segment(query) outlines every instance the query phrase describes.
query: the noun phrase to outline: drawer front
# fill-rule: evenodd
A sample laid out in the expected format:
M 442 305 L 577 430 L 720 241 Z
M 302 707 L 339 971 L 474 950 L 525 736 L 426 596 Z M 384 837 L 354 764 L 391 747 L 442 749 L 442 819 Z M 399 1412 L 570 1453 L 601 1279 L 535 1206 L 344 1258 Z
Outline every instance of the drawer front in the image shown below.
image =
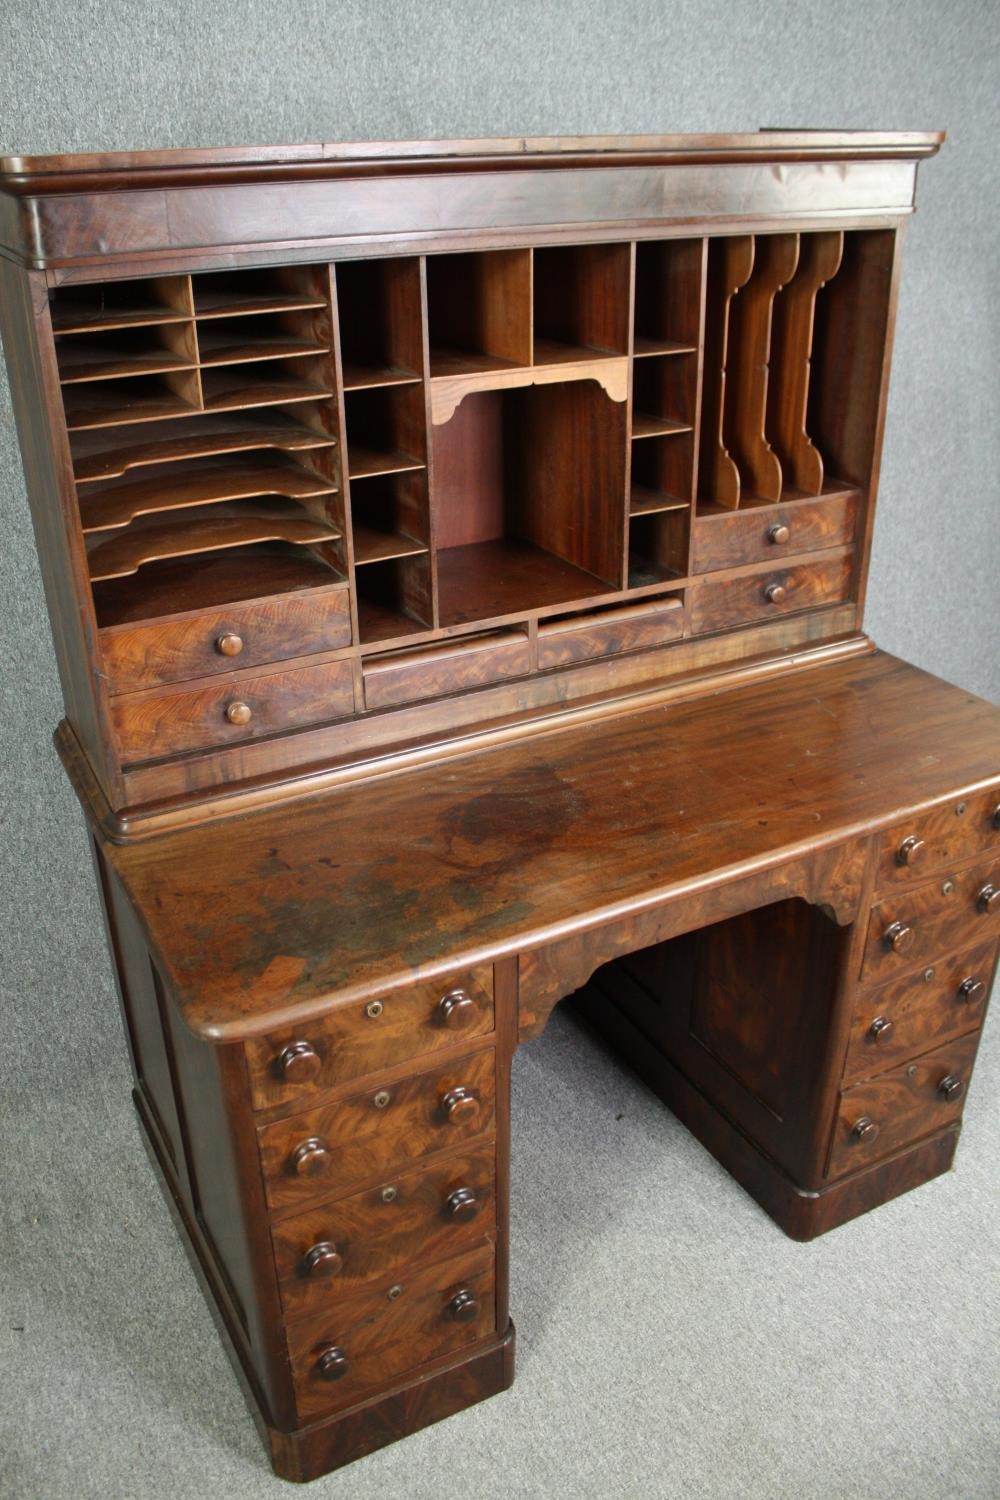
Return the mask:
M 267 1194 L 272 1211 L 295 1210 L 320 1197 L 327 1199 L 367 1184 L 391 1185 L 392 1177 L 428 1155 L 494 1132 L 494 1052 L 490 1049 L 398 1082 L 385 1084 L 260 1128 L 258 1134 Z
M 348 1407 L 435 1359 L 472 1346 L 489 1338 L 496 1331 L 494 1249 L 488 1243 L 475 1252 L 374 1285 L 369 1293 L 344 1307 L 337 1317 L 309 1319 L 288 1329 L 289 1350 L 300 1421 L 314 1418 Z
M 812 607 L 841 602 L 847 598 L 851 580 L 852 556 L 847 554 L 831 559 L 819 559 L 783 569 L 780 565 L 720 582 L 701 582 L 688 592 L 692 631 L 696 634 L 759 621 Z
M 492 1033 L 494 1026 L 492 966 L 486 966 L 333 1009 L 328 1016 L 302 1027 L 282 1030 L 245 1043 L 254 1107 L 260 1109 L 307 1099 L 311 1095 L 411 1059 L 420 1059 L 464 1038 L 472 1039 Z
M 985 791 L 964 797 L 957 797 L 895 825 L 881 836 L 878 876 L 878 888 L 911 882 L 933 869 L 955 863 L 995 846 L 1000 847 L 1000 783 Z
M 525 631 L 512 630 L 467 638 L 457 642 L 400 652 L 367 660 L 364 669 L 365 702 L 369 709 L 382 708 L 488 684 L 527 673 L 531 667 L 529 642 Z
M 100 632 L 103 657 L 112 692 L 146 688 L 339 649 L 351 644 L 349 601 L 346 585 L 328 589 L 245 603 L 153 624 L 122 626 Z
M 854 1013 L 844 1072 L 845 1083 L 875 1075 L 981 1024 L 996 965 L 997 945 L 993 943 L 950 957 L 862 995 Z
M 428 1264 L 465 1251 L 495 1231 L 495 1155 L 492 1143 L 473 1152 L 450 1157 L 396 1177 L 391 1184 L 366 1191 L 283 1221 L 274 1227 L 273 1244 L 284 1310 L 287 1317 L 335 1315 L 341 1305 L 373 1281 L 380 1280 L 408 1263 Z
M 781 556 L 847 545 L 853 541 L 859 502 L 857 491 L 794 504 L 766 506 L 696 519 L 693 528 L 691 573 L 700 573 L 757 561 L 772 560 L 779 567 Z
M 886 978 L 961 947 L 993 941 L 1000 933 L 1000 857 L 960 872 L 945 872 L 918 887 L 889 893 L 872 909 L 862 970 L 863 980 Z
M 921 1058 L 847 1090 L 841 1096 L 831 1152 L 829 1176 L 836 1176 L 862 1167 L 959 1120 L 979 1038 L 978 1032 L 941 1046 Z
M 259 675 L 232 675 L 224 681 L 206 683 L 192 688 L 122 695 L 112 700 L 111 709 L 122 760 L 129 763 L 248 741 L 253 738 L 348 715 L 354 710 L 353 671 L 350 661 L 339 661 Z
M 552 668 L 614 654 L 652 648 L 682 637 L 684 628 L 684 611 L 681 599 L 672 598 L 560 620 L 540 622 L 538 636 L 538 665 L 540 669 Z

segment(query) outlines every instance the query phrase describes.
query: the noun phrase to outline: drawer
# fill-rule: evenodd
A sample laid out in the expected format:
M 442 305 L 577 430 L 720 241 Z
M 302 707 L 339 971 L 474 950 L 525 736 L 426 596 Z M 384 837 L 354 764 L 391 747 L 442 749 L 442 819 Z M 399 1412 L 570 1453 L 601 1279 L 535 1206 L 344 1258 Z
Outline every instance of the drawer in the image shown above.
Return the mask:
M 453 642 L 397 652 L 367 659 L 364 668 L 364 686 L 366 707 L 375 709 L 486 685 L 508 678 L 526 674 L 531 667 L 528 637 L 523 630 L 508 630 L 469 637 Z
M 995 942 L 940 961 L 861 996 L 853 1017 L 844 1071 L 845 1082 L 877 1074 L 981 1024 L 994 973 L 997 953 Z
M 113 693 L 189 680 L 302 656 L 324 653 L 351 645 L 349 598 L 346 584 L 325 589 L 229 605 L 224 608 L 143 624 L 112 627 L 99 632 L 104 665 Z
M 273 1228 L 273 1245 L 284 1310 L 287 1318 L 330 1315 L 372 1281 L 382 1279 L 407 1264 L 433 1262 L 465 1251 L 495 1232 L 495 1155 L 492 1143 L 473 1152 L 454 1155 L 398 1176 L 393 1181 L 281 1222 Z
M 696 634 L 756 622 L 806 608 L 841 602 L 847 598 L 851 581 L 852 555 L 848 553 L 832 558 L 822 558 L 784 568 L 778 565 L 718 582 L 701 581 L 689 591 L 688 596 L 692 632 Z
M 771 559 L 779 566 L 781 556 L 847 545 L 853 541 L 859 505 L 859 492 L 852 491 L 813 500 L 757 507 L 698 518 L 693 525 L 691 573 L 697 573 Z
M 872 909 L 862 968 L 862 978 L 868 981 L 886 978 L 923 962 L 930 962 L 960 947 L 993 941 L 1000 933 L 1000 856 L 961 871 L 940 873 L 934 880 L 906 890 L 887 892 Z
M 494 1132 L 494 1053 L 492 1048 L 405 1079 L 370 1088 L 337 1101 L 261 1127 L 258 1134 L 267 1194 L 272 1211 L 293 1210 L 319 1198 L 331 1198 L 367 1184 L 384 1183 L 425 1156 Z
M 614 654 L 652 648 L 682 637 L 684 628 L 684 609 L 681 599 L 669 598 L 641 604 L 541 622 L 538 633 L 538 665 L 540 669 L 552 668 Z
M 352 1405 L 376 1391 L 381 1391 L 428 1362 L 473 1346 L 489 1338 L 496 1329 L 494 1249 L 491 1244 L 436 1266 L 418 1268 L 394 1278 L 386 1278 L 329 1319 L 311 1318 L 286 1330 L 299 1417 L 303 1422 Z
M 836 1176 L 862 1167 L 959 1120 L 979 1038 L 978 1031 L 940 1047 L 909 1064 L 903 1064 L 877 1078 L 856 1085 L 841 1095 L 831 1151 L 829 1176 Z
M 303 1100 L 313 1094 L 412 1059 L 420 1059 L 464 1038 L 473 1039 L 493 1032 L 494 1022 L 492 965 L 485 966 L 336 1008 L 323 1018 L 302 1027 L 284 1029 L 245 1043 L 254 1108 L 260 1109 Z
M 354 710 L 353 669 L 349 660 L 337 661 L 263 674 L 232 674 L 223 681 L 203 682 L 187 688 L 126 694 L 111 700 L 111 709 L 121 757 L 127 763 L 159 758 L 194 750 L 223 747 L 265 735 L 348 715 Z
M 916 880 L 932 869 L 959 862 L 993 846 L 1000 846 L 1000 783 L 983 792 L 955 798 L 897 824 L 881 835 L 877 884 L 879 889 Z

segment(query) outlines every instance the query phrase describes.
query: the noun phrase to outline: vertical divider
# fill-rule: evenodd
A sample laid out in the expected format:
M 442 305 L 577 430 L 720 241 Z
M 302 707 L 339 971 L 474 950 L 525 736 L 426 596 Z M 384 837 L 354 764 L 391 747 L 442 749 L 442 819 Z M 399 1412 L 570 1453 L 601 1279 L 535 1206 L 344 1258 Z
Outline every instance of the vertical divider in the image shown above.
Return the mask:
M 623 537 L 621 585 L 627 589 L 629 580 L 631 474 L 632 470 L 632 426 L 634 370 L 636 279 L 637 246 L 635 241 L 629 243 L 628 318 L 627 352 L 628 357 L 623 496 Z
M 771 342 L 772 312 L 776 295 L 794 277 L 799 257 L 799 237 L 796 233 L 758 236 L 753 272 L 732 311 L 728 378 L 723 415 L 723 432 L 745 483 L 755 497 L 777 503 L 783 490 L 781 462 L 768 441 L 765 431 Z
M 430 345 L 426 256 L 420 256 L 418 261 L 419 271 L 419 325 L 420 359 L 418 370 L 421 379 L 424 398 L 426 482 L 427 494 L 427 536 L 429 552 L 430 606 L 430 624 L 432 629 L 440 629 L 440 606 L 439 601 L 434 468 L 434 430 L 432 418 L 432 395 L 430 379 Z
M 815 308 L 818 291 L 838 272 L 843 254 L 843 231 L 802 234 L 798 269 L 776 298 L 773 313 L 771 373 L 767 402 L 767 430 L 791 484 L 808 494 L 817 495 L 823 491 L 824 460 L 807 432 L 807 418 Z
M 341 502 L 340 511 L 344 529 L 343 557 L 348 581 L 352 637 L 355 647 L 360 644 L 351 498 L 346 433 L 346 420 L 336 266 L 330 263 L 326 268 L 326 288 L 331 324 L 330 358 L 333 376 L 333 396 L 329 402 L 335 433 L 338 439 L 336 451 L 339 457 Z M 357 710 L 363 706 L 358 694 L 360 685 L 356 671 L 355 692 Z
M 730 324 L 733 301 L 749 280 L 753 269 L 755 244 L 753 235 L 742 235 L 713 242 L 708 263 L 705 344 L 702 391 L 702 437 L 698 491 L 703 498 L 728 509 L 739 508 L 741 487 L 739 470 L 725 443 L 724 425 Z
M 705 371 L 706 319 L 709 241 L 704 237 L 701 242 L 697 329 L 697 347 L 695 357 L 695 397 L 692 445 L 692 466 L 690 495 L 691 511 L 688 541 L 687 563 L 684 572 L 690 577 L 694 535 L 694 525 L 697 515 L 698 481 L 702 432 L 703 391 Z

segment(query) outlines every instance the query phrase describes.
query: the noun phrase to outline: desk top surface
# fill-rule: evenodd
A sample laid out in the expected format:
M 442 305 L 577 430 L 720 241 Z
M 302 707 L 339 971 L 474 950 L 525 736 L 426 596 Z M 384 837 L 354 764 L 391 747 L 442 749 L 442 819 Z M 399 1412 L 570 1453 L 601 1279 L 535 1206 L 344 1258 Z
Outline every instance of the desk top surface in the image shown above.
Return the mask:
M 1000 776 L 1000 710 L 893 657 L 876 652 L 794 671 L 690 700 L 633 709 L 392 774 L 106 851 L 140 913 L 158 961 L 189 1025 L 201 1035 L 227 1041 L 313 1016 L 332 998 L 348 999 L 520 950 L 689 891 L 696 885 L 734 878 L 896 820 L 914 808 Z

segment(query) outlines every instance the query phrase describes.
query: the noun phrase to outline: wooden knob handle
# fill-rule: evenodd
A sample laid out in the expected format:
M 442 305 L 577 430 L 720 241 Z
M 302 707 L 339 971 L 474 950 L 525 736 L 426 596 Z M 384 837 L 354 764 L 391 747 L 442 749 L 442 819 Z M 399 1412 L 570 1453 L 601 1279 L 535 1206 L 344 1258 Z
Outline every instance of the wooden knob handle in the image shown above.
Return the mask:
M 781 583 L 771 583 L 764 589 L 764 597 L 766 602 L 773 604 L 780 604 L 785 600 L 786 594 L 786 589 Z
M 243 640 L 236 632 L 226 631 L 219 636 L 215 643 L 217 651 L 225 657 L 234 657 L 240 654 L 245 646 Z
M 447 1306 L 447 1313 L 456 1322 L 470 1322 L 477 1317 L 479 1310 L 479 1303 L 474 1293 L 467 1288 L 462 1288 L 450 1301 Z
M 278 1059 L 278 1069 L 283 1079 L 289 1083 L 298 1084 L 314 1080 L 320 1071 L 321 1059 L 308 1041 L 297 1041 L 284 1048 Z
M 892 923 L 885 931 L 884 940 L 887 947 L 897 954 L 903 955 L 911 949 L 916 936 L 915 929 L 901 922 L 897 921 Z
M 448 1029 L 457 1030 L 466 1029 L 474 1020 L 477 1013 L 477 1007 L 475 1002 L 465 989 L 457 988 L 441 998 L 437 1005 L 437 1011 L 441 1021 Z
M 306 1274 L 315 1277 L 325 1277 L 334 1275 L 342 1271 L 343 1259 L 333 1242 L 323 1241 L 312 1246 L 303 1257 L 303 1268 Z
M 880 1132 L 880 1128 L 874 1120 L 867 1116 L 862 1116 L 853 1125 L 851 1134 L 858 1141 L 865 1144 L 870 1144 L 876 1140 Z
M 964 979 L 958 987 L 957 996 L 960 1001 L 970 1004 L 978 1004 L 985 998 L 986 986 L 983 980 L 975 976 L 969 976 Z
M 451 1088 L 442 1098 L 441 1103 L 442 1112 L 449 1124 L 460 1124 L 470 1122 L 478 1115 L 480 1107 L 479 1099 L 471 1090 L 463 1086 Z
M 890 1041 L 894 1033 L 894 1024 L 889 1018 L 882 1016 L 874 1018 L 867 1033 L 876 1044 L 883 1045 Z
M 350 1368 L 348 1358 L 345 1351 L 339 1347 L 331 1345 L 322 1351 L 316 1361 L 316 1369 L 321 1378 L 328 1381 L 339 1380 L 347 1374 Z
M 454 1222 L 468 1222 L 475 1218 L 479 1211 L 480 1205 L 475 1193 L 470 1187 L 460 1187 L 452 1192 L 446 1199 L 444 1205 L 444 1216 Z
M 250 722 L 252 718 L 252 710 L 246 702 L 239 700 L 228 703 L 225 710 L 226 719 L 233 725 L 242 726 Z
M 776 523 L 768 529 L 768 539 L 771 544 L 778 545 L 784 545 L 790 540 L 790 529 L 785 523 Z
M 1000 912 L 1000 886 L 995 886 L 990 883 L 982 887 L 977 896 L 977 909 L 984 914 L 994 915 Z
M 913 868 L 922 863 L 926 849 L 924 841 L 915 836 L 910 836 L 903 840 L 898 849 L 896 855 L 897 863 L 902 866 Z
M 1000 804 L 997 804 L 992 813 L 990 821 L 995 829 L 1000 829 Z
M 948 1103 L 956 1102 L 961 1099 L 965 1091 L 965 1082 L 956 1075 L 947 1075 L 939 1082 L 938 1091 Z
M 330 1162 L 330 1155 L 324 1143 L 318 1138 L 313 1137 L 301 1142 L 295 1149 L 291 1157 L 292 1170 L 299 1176 L 307 1176 L 318 1175 L 326 1171 Z

